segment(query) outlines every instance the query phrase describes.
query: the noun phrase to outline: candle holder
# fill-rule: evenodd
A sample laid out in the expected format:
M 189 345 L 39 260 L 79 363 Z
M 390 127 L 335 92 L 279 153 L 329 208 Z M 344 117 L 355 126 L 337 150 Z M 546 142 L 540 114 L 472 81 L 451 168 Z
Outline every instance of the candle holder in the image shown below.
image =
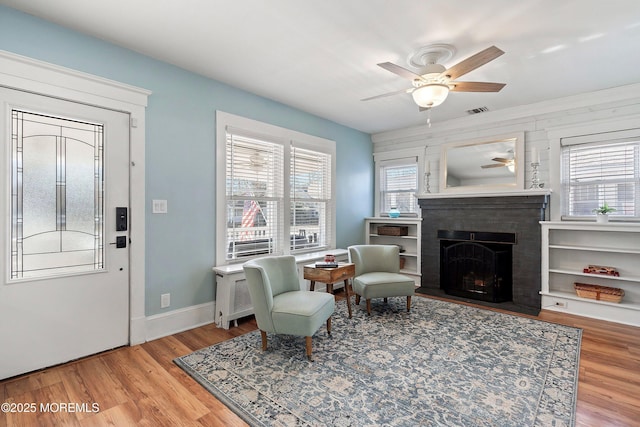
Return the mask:
M 532 171 L 532 182 L 530 188 L 531 189 L 542 189 L 544 185 L 539 182 L 539 174 L 538 170 L 540 163 L 538 162 L 533 162 L 531 163 Z
M 430 190 L 430 177 L 431 173 L 430 172 L 426 172 L 424 175 L 424 183 L 425 193 L 431 193 Z

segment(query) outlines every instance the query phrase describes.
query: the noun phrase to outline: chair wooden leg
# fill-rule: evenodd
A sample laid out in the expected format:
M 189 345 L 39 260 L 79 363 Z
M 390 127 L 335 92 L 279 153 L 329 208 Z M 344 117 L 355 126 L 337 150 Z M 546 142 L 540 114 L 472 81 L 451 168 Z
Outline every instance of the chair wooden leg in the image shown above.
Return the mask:
M 371 299 L 367 299 L 366 302 L 367 312 L 370 317 L 371 314 Z
M 388 303 L 388 298 L 384 297 L 386 298 L 383 299 L 385 304 Z
M 355 304 L 358 305 L 360 304 L 360 295 L 356 294 L 355 297 Z
M 306 336 L 306 353 L 309 361 L 312 361 L 312 337 L 310 336 Z
M 411 304 L 411 298 L 412 298 L 411 296 L 407 296 L 407 312 L 410 312 Z
M 261 332 L 262 350 L 265 351 L 267 350 L 267 334 L 265 331 L 261 330 L 260 332 Z
M 327 327 L 327 331 L 328 335 L 331 335 L 331 317 L 329 317 L 326 322 Z

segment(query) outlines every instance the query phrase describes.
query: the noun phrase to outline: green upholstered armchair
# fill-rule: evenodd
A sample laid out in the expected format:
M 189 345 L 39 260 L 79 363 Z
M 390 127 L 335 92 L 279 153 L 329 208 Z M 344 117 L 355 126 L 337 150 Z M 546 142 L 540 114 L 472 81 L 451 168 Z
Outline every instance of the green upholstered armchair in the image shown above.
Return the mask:
M 367 310 L 368 315 L 371 315 L 371 298 L 384 298 L 386 303 L 388 297 L 407 296 L 407 311 L 410 311 L 411 299 L 415 291 L 415 283 L 413 279 L 399 273 L 400 266 L 399 249 L 396 245 L 356 245 L 348 247 L 349 255 L 349 261 L 355 264 L 355 276 L 353 280 L 353 290 L 356 295 L 356 305 L 360 304 L 360 296 L 366 300 Z
M 286 334 L 306 337 L 306 352 L 308 359 L 312 361 L 312 336 L 326 321 L 327 333 L 331 335 L 331 317 L 335 308 L 335 298 L 332 294 L 301 290 L 299 280 L 295 256 L 286 256 L 271 256 L 259 258 L 246 262 L 243 267 L 258 327 L 261 333 L 263 351 L 267 349 L 267 333 Z

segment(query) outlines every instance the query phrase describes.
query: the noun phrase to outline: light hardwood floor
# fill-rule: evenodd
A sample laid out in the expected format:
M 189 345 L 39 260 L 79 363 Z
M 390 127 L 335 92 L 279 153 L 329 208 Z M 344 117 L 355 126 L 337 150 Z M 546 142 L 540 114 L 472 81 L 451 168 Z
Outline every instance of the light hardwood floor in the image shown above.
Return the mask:
M 32 413 L 0 412 L 0 426 L 104 426 L 242 426 L 247 425 L 172 362 L 174 358 L 221 341 L 255 330 L 255 322 L 250 318 L 241 321 L 239 326 L 226 330 L 208 325 L 136 346 L 122 348 L 0 382 L 0 403 L 11 403 L 14 409 L 33 409 L 23 404 L 36 404 L 36 411 Z M 640 426 L 640 329 L 622 325 L 548 311 L 544 311 L 537 318 L 542 320 L 583 328 L 581 352 L 576 427 L 610 426 Z M 76 412 L 71 412 L 60 404 L 87 404 Z M 255 346 L 261 346 L 258 338 Z

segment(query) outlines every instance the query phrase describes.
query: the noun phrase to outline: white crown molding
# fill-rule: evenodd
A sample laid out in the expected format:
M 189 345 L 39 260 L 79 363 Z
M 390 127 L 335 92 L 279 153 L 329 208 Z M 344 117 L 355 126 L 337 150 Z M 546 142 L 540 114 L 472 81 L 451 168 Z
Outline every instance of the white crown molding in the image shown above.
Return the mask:
M 559 112 L 579 108 L 604 105 L 640 99 L 640 83 L 622 86 L 592 92 L 525 105 L 459 118 L 433 124 L 432 128 L 424 125 L 374 134 L 372 136 L 373 144 L 412 138 L 435 134 L 451 130 L 459 131 L 466 128 L 478 127 L 511 120 L 529 120 L 534 116 Z

